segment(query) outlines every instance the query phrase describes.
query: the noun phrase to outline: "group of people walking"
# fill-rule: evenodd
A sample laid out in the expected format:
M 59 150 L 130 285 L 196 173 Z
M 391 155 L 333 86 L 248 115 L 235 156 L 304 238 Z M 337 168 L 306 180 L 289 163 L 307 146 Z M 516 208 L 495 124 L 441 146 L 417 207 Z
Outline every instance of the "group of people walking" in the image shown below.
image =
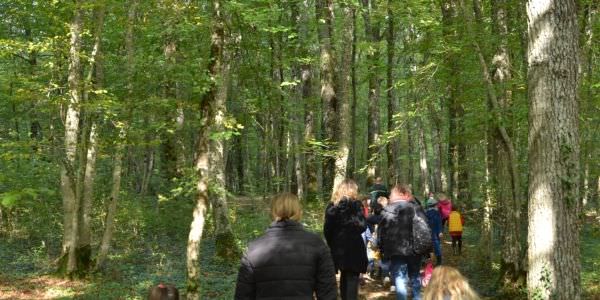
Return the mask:
M 251 242 L 241 262 L 236 285 L 235 299 L 337 299 L 338 295 L 343 299 L 357 299 L 362 276 L 368 272 L 374 277 L 389 277 L 395 289 L 397 299 L 407 299 L 410 289 L 413 300 L 479 299 L 463 276 L 454 268 L 442 265 L 441 241 L 444 224 L 448 224 L 456 255 L 461 252 L 461 240 L 463 220 L 456 208 L 452 209 L 451 201 L 441 193 L 436 200 L 432 193 L 423 204 L 413 196 L 409 186 L 401 184 L 394 185 L 388 192 L 379 177 L 371 189 L 370 197 L 361 200 L 356 182 L 351 179 L 346 179 L 335 187 L 331 200 L 325 209 L 323 231 L 325 243 L 319 235 L 306 231 L 300 223 L 302 212 L 300 202 L 296 196 L 288 193 L 275 196 L 270 204 L 273 222 L 264 235 Z M 427 287 L 422 292 L 422 277 L 420 273 L 424 257 L 429 256 L 433 249 L 436 259 L 436 267 L 433 271 Z M 339 272 L 339 288 L 335 277 Z

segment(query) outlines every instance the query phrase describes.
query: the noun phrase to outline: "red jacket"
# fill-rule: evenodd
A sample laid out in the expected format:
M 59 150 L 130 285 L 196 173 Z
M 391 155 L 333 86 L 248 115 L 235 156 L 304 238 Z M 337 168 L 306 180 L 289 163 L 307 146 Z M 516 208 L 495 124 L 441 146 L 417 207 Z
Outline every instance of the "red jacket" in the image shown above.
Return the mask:
M 438 208 L 440 212 L 442 219 L 447 219 L 449 216 L 452 210 L 452 204 L 451 200 L 447 199 L 443 199 L 438 202 Z

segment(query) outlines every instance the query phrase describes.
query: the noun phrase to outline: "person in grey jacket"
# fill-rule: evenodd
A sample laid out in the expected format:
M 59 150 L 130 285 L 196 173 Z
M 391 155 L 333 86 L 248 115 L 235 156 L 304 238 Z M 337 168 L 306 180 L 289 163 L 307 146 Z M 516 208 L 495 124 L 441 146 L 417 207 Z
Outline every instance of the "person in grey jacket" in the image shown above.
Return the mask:
M 329 249 L 318 235 L 305 230 L 299 222 L 302 214 L 299 201 L 295 194 L 285 193 L 274 197 L 271 203 L 271 212 L 274 221 L 262 236 L 251 242 L 241 262 L 238 274 L 235 295 L 235 299 L 277 299 L 302 300 L 306 299 L 333 300 L 337 299 L 337 291 L 334 267 Z

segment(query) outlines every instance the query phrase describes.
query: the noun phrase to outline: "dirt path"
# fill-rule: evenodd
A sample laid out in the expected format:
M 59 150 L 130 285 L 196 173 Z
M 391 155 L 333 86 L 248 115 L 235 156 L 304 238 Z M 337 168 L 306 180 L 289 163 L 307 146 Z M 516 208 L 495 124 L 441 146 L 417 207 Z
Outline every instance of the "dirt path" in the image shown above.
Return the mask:
M 360 294 L 361 299 L 376 300 L 394 300 L 396 295 L 392 292 L 389 292 L 390 288 L 390 284 L 388 283 L 384 285 L 381 280 L 374 280 L 367 276 L 365 276 L 365 284 L 361 286 L 359 294 Z M 445 235 L 442 242 L 442 250 L 443 264 L 456 267 L 456 266 L 461 265 L 462 261 L 468 257 L 469 250 L 463 238 L 463 248 L 462 255 L 452 255 L 452 250 L 449 236 Z

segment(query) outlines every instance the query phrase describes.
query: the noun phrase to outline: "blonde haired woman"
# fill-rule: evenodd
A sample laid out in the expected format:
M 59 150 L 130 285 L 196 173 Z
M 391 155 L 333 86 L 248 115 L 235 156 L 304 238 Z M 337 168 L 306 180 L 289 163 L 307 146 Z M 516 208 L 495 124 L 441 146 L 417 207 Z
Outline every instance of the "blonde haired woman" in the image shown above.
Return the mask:
M 478 300 L 480 299 L 476 292 L 472 289 L 464 276 L 456 269 L 449 266 L 442 265 L 435 268 L 428 285 L 424 291 L 423 300 Z
M 313 293 L 318 299 L 335 300 L 337 296 L 335 274 L 332 260 L 328 248 L 320 237 L 316 234 L 306 231 L 300 223 L 302 212 L 298 198 L 294 194 L 284 193 L 274 197 L 271 202 L 271 213 L 273 222 L 264 235 L 249 243 L 248 249 L 241 261 L 236 287 L 235 299 L 313 299 Z
M 331 250 L 336 272 L 341 270 L 340 281 L 340 292 L 342 300 L 351 299 L 358 299 L 359 274 L 366 272 L 368 261 L 366 253 L 366 247 L 361 235 L 366 230 L 367 225 L 363 211 L 363 206 L 361 202 L 357 200 L 358 192 L 358 187 L 355 181 L 350 179 L 346 179 L 336 186 L 331 201 L 327 207 L 325 212 L 324 235 Z

